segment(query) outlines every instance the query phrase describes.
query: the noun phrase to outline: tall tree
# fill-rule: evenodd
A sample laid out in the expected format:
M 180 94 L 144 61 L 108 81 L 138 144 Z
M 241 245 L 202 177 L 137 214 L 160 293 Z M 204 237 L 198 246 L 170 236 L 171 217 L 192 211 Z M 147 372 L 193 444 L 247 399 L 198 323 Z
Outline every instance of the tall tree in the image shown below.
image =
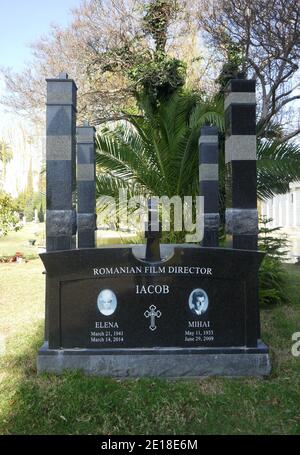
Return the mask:
M 199 129 L 206 124 L 216 124 L 223 130 L 223 119 L 222 106 L 206 103 L 193 93 L 178 89 L 168 100 L 161 103 L 156 109 L 146 96 L 142 99 L 140 105 L 142 109 L 140 117 L 127 115 L 127 122 L 112 129 L 104 129 L 97 134 L 97 150 L 96 159 L 98 167 L 97 189 L 99 194 L 117 196 L 120 188 L 125 188 L 131 193 L 141 194 L 145 196 L 154 195 L 160 196 L 165 195 L 171 197 L 177 195 L 181 196 L 198 194 L 199 177 L 198 164 L 198 149 Z
M 32 163 L 32 159 L 30 157 L 30 162 L 28 171 L 26 188 L 25 191 L 26 191 L 27 199 L 29 200 L 31 199 L 34 192 L 33 175 Z
M 202 9 L 199 13 L 199 24 L 205 30 L 208 41 L 223 56 L 222 58 L 234 65 L 249 76 L 257 78 L 259 91 L 259 111 L 258 132 L 259 136 L 267 136 L 270 125 L 275 122 L 283 121 L 283 116 L 287 116 L 287 110 L 291 107 L 293 102 L 300 99 L 299 61 L 300 55 L 300 13 L 299 0 L 254 0 L 247 3 L 243 0 L 217 0 L 213 2 L 206 0 L 207 8 Z M 300 131 L 299 115 L 296 122 L 290 122 L 286 130 L 278 140 L 284 142 L 296 136 Z M 235 55 L 235 61 L 231 58 Z
M 6 173 L 7 163 L 12 160 L 13 156 L 13 153 L 10 145 L 4 141 L 0 139 L 0 160 L 2 164 L 2 173 L 0 182 L 3 186 L 5 182 L 6 177 Z
M 2 68 L 2 74 L 6 84 L 6 94 L 1 101 L 16 111 L 39 122 L 43 117 L 45 98 L 45 77 L 56 77 L 62 71 L 67 71 L 71 77 L 75 79 L 78 86 L 78 120 L 88 119 L 94 126 L 110 119 L 118 119 L 122 110 L 134 104 L 133 92 L 136 86 L 138 71 L 134 74 L 131 70 L 133 66 L 137 67 L 138 63 L 142 66 L 151 63 L 153 55 L 153 39 L 149 37 L 149 28 L 145 27 L 144 17 L 154 15 L 152 6 L 154 2 L 159 10 L 168 7 L 170 14 L 157 36 L 160 41 L 159 47 L 162 48 L 167 40 L 165 49 L 170 58 L 180 59 L 183 52 L 189 55 L 191 64 L 188 74 L 194 83 L 197 79 L 194 72 L 199 73 L 198 67 L 202 68 L 202 79 L 198 78 L 197 85 L 203 88 L 207 81 L 206 77 L 207 63 L 198 59 L 198 64 L 193 65 L 192 55 L 199 56 L 194 41 L 189 41 L 192 17 L 189 13 L 188 0 L 171 0 L 167 2 L 147 0 L 82 0 L 80 6 L 72 11 L 72 20 L 70 26 L 63 28 L 54 25 L 49 32 L 32 45 L 33 59 L 23 72 L 16 73 L 7 68 Z M 167 27 L 168 31 L 163 39 L 162 35 Z M 192 36 L 197 32 L 193 25 Z M 157 27 L 154 19 L 151 27 Z

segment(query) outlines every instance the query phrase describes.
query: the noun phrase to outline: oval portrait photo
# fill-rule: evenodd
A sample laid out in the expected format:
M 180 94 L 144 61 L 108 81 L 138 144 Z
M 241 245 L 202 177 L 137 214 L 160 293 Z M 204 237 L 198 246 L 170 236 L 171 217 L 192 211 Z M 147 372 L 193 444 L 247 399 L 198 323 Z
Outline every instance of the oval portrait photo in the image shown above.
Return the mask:
M 99 294 L 97 301 L 97 305 L 99 310 L 103 315 L 108 316 L 112 315 L 115 311 L 117 307 L 117 300 L 116 296 L 112 290 L 108 289 L 103 289 Z
M 204 290 L 199 288 L 192 291 L 189 297 L 189 307 L 191 311 L 195 314 L 199 316 L 204 314 L 207 310 L 208 309 L 209 301 L 207 294 Z

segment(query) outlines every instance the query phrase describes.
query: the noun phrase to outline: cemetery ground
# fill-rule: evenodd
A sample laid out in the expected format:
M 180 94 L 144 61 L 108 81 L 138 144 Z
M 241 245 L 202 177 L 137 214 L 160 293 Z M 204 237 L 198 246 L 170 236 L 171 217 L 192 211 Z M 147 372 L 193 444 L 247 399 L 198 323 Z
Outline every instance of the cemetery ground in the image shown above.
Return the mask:
M 118 380 L 107 378 L 87 377 L 80 373 L 66 373 L 61 376 L 46 374 L 37 377 L 36 370 L 37 351 L 43 342 L 44 304 L 44 281 L 42 262 L 38 259 L 23 263 L 0 264 L 0 326 L 2 354 L 0 358 L 0 434 L 7 434 L 167 434 L 172 435 L 189 434 L 300 434 L 300 357 L 292 357 L 292 333 L 300 331 L 300 266 L 288 265 L 291 303 L 270 308 L 262 308 L 262 339 L 270 345 L 273 370 L 271 376 L 265 379 L 207 378 L 188 380 L 166 380 L 154 379 Z
M 0 259 L 7 258 L 14 256 L 19 251 L 26 259 L 33 259 L 38 257 L 39 247 L 45 247 L 45 223 L 39 223 L 29 222 L 18 231 L 10 231 L 8 235 L 3 238 L 0 238 Z M 130 233 L 106 229 L 106 230 L 97 230 L 97 246 L 114 243 L 121 243 L 129 239 L 134 239 L 134 234 Z M 36 243 L 33 245 L 31 244 L 32 240 Z

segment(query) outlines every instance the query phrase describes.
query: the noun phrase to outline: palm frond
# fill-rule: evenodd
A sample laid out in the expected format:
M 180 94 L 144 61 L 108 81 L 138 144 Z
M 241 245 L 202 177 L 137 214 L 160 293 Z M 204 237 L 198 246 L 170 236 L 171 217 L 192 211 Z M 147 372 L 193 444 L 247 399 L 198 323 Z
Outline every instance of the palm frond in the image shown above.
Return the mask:
M 182 89 L 177 91 L 166 101 L 156 108 L 145 98 L 139 100 L 141 115 L 126 114 L 127 122 L 111 130 L 104 129 L 97 135 L 97 161 L 99 180 L 101 175 L 107 175 L 111 179 L 119 179 L 127 185 L 135 184 L 145 192 L 159 196 L 166 195 L 170 197 L 174 195 L 192 195 L 198 192 L 198 140 L 201 127 L 206 124 L 215 124 L 219 127 L 220 131 L 224 131 L 223 107 L 216 102 L 204 103 L 197 94 Z M 107 180 L 103 180 L 107 185 Z
M 114 130 L 110 131 L 105 130 L 97 135 L 97 144 L 96 161 L 98 168 L 98 174 L 108 174 L 126 182 L 134 183 L 153 191 L 160 180 L 160 173 L 159 168 L 147 151 L 147 149 L 142 139 L 132 127 L 127 125 L 122 125 L 122 127 L 118 127 Z
M 138 194 L 147 195 L 148 197 L 148 190 L 140 185 L 136 183 L 128 181 L 124 181 L 124 180 L 113 175 L 111 175 L 102 173 L 96 176 L 96 197 L 98 198 L 101 196 L 108 196 L 113 198 L 116 200 L 118 199 L 120 190 L 126 190 L 129 197 L 132 197 Z
M 267 199 L 274 196 L 276 194 L 283 194 L 289 191 L 289 184 L 294 181 L 300 181 L 300 146 L 293 143 L 281 143 L 276 140 L 264 140 L 258 142 L 257 159 L 257 185 L 258 197 L 261 199 Z

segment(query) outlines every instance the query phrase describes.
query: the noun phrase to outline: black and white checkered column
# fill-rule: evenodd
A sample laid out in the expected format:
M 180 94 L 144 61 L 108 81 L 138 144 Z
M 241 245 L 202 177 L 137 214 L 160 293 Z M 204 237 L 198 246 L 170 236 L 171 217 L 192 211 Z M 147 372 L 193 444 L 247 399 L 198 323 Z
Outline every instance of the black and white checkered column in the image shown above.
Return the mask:
M 225 150 L 226 178 L 226 231 L 232 239 L 232 247 L 238 249 L 257 250 L 258 223 L 256 175 L 256 101 L 255 88 L 256 84 L 255 80 L 247 80 L 242 78 L 231 80 L 228 84 L 225 99 L 225 127 L 226 131 Z
M 199 141 L 199 177 L 200 195 L 204 197 L 204 236 L 201 245 L 205 247 L 217 247 L 219 242 L 218 241 L 219 225 L 220 221 L 219 212 L 219 163 L 218 165 L 219 154 L 218 130 L 214 127 L 205 126 L 201 129 L 201 133 Z
M 46 169 L 47 183 L 46 244 L 47 251 L 64 250 L 72 249 L 76 247 L 76 214 L 75 209 L 76 173 L 76 103 L 77 88 L 73 80 L 69 79 L 67 73 L 61 73 L 57 79 L 47 79 L 47 108 L 46 131 Z
M 87 125 L 77 128 L 77 205 L 78 203 L 77 209 L 78 213 L 77 217 L 78 229 L 78 248 L 95 248 L 96 244 L 96 181 L 95 158 L 95 128 Z

